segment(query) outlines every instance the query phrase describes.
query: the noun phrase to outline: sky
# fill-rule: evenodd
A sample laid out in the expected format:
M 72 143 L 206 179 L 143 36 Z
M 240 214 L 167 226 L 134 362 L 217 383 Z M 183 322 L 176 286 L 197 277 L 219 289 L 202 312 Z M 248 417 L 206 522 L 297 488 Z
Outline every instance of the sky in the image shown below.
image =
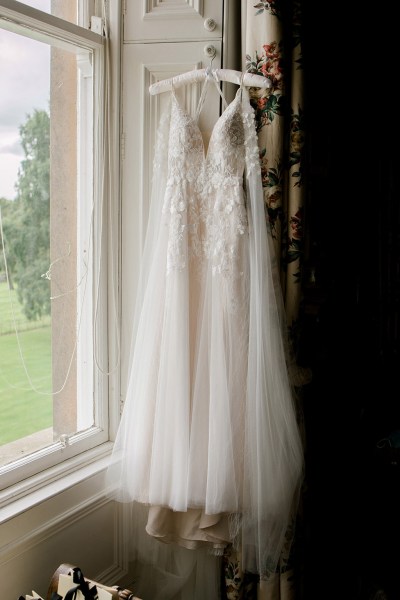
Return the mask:
M 2 29 L 0 19 L 0 196 L 9 199 L 15 198 L 15 184 L 17 180 L 18 168 L 23 157 L 23 151 L 20 143 L 19 128 L 34 109 L 43 109 L 48 110 L 49 98 L 49 61 L 50 53 L 48 45 Z M 24 3 L 50 13 L 50 0 L 30 0 Z

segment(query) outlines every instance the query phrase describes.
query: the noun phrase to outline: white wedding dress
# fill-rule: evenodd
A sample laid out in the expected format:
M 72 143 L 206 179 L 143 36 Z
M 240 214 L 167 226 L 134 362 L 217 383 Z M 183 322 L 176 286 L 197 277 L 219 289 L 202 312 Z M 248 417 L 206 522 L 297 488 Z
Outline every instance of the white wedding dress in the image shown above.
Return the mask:
M 265 219 L 258 148 L 253 111 L 246 88 L 242 86 L 214 125 L 207 151 L 196 118 L 186 112 L 172 89 L 169 106 L 160 120 L 155 157 L 151 207 L 135 317 L 129 381 L 123 412 L 107 477 L 114 498 L 121 502 L 138 503 L 147 507 L 147 534 L 190 549 L 206 548 L 217 555 L 231 542 L 241 549 L 243 567 L 264 577 L 278 562 L 293 503 L 302 478 L 303 454 L 288 373 L 285 322 L 279 283 Z M 207 78 L 199 104 L 199 114 L 207 87 L 212 84 Z

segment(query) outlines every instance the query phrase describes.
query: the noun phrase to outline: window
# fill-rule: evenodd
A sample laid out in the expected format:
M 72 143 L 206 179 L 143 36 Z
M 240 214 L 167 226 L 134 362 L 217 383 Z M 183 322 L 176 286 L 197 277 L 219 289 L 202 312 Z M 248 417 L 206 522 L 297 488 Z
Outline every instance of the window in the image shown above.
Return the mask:
M 107 355 L 106 272 L 101 256 L 106 256 L 102 177 L 103 124 L 104 46 L 101 36 L 72 22 L 87 13 L 89 2 L 52 3 L 68 13 L 51 14 L 48 0 L 33 0 L 25 3 L 0 0 L 0 87 L 3 91 L 0 100 L 0 474 L 0 488 L 4 488 L 101 444 L 108 439 Z

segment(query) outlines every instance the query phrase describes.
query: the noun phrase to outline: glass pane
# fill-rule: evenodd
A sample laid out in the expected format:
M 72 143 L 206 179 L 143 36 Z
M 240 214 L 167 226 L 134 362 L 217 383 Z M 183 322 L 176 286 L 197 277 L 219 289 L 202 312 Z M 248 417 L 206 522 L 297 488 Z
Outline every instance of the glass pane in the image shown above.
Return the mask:
M 0 234 L 0 466 L 94 425 L 91 330 L 92 253 L 90 232 L 92 204 L 92 61 L 89 51 L 77 49 L 69 52 L 0 28 L 0 90 Z
M 64 19 L 70 22 L 77 24 L 77 4 L 76 0 L 24 0 L 23 4 L 24 4 Z
M 24 0 L 22 3 L 32 7 L 43 11 L 49 13 L 51 13 L 51 0 Z

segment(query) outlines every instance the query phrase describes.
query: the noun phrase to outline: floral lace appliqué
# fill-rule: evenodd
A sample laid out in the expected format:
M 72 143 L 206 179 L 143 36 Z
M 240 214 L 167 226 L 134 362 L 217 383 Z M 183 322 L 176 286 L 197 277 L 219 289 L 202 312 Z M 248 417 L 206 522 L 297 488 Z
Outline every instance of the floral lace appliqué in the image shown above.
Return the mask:
M 222 276 L 228 279 L 240 277 L 242 265 L 237 263 L 241 256 L 241 246 L 248 230 L 243 181 L 244 172 L 257 166 L 258 157 L 257 144 L 251 105 L 245 110 L 238 94 L 215 124 L 206 155 L 202 137 L 198 124 L 179 104 L 176 97 L 172 94 L 171 116 L 168 141 L 164 148 L 168 155 L 168 177 L 163 208 L 164 224 L 168 227 L 167 272 L 187 268 L 189 261 L 195 257 L 205 263 L 209 262 L 214 276 Z

